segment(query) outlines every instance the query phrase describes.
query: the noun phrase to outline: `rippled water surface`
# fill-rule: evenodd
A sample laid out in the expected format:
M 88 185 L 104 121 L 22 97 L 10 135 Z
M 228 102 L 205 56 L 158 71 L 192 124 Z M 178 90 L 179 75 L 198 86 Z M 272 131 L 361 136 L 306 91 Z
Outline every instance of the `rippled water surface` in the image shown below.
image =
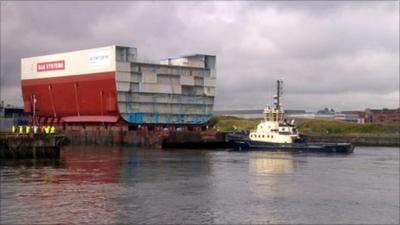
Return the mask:
M 350 155 L 298 154 L 275 152 L 257 152 L 241 153 L 222 151 L 190 150 L 156 150 L 128 148 L 92 147 L 69 147 L 62 150 L 60 160 L 22 161 L 1 161 L 1 210 L 0 219 L 2 224 L 62 223 L 88 223 L 92 224 L 105 223 L 119 224 L 124 223 L 148 223 L 152 224 L 179 223 L 209 223 L 226 224 L 238 223 L 245 224 L 252 223 L 361 224 L 399 224 L 399 150 L 395 148 L 371 147 L 359 147 Z

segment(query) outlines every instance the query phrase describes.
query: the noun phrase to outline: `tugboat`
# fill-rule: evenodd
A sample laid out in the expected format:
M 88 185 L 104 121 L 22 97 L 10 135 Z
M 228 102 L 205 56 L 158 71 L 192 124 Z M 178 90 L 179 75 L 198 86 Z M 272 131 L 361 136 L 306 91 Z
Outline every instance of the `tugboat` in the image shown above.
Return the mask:
M 350 143 L 307 143 L 298 131 L 294 120 L 288 121 L 284 118 L 284 112 L 282 108 L 280 100 L 282 92 L 282 80 L 277 80 L 277 94 L 275 97 L 274 107 L 268 106 L 264 109 L 264 120 L 260 123 L 258 125 L 256 130 L 249 133 L 232 133 L 227 135 L 228 141 L 232 143 L 234 150 L 239 151 L 260 150 L 279 151 L 283 150 L 288 151 L 315 152 L 338 153 L 352 153 L 355 147 Z

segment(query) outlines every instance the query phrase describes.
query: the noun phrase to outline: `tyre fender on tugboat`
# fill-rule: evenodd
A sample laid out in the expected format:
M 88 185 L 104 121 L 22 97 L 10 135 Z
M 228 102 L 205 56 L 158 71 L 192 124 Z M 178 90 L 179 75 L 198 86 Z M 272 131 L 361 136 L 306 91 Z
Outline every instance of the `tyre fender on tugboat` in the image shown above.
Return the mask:
M 250 148 L 250 146 L 248 142 L 244 141 L 239 141 L 241 142 L 236 142 L 234 143 L 234 147 L 236 151 L 248 151 Z

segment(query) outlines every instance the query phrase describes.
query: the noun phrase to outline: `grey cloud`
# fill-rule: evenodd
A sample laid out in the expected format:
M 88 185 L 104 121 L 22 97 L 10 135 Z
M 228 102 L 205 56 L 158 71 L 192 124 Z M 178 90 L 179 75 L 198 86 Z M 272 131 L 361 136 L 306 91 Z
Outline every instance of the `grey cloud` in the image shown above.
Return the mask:
M 249 1 L 248 4 L 252 10 L 266 10 L 271 9 L 279 11 L 281 13 L 303 13 L 307 14 L 311 17 L 317 18 L 323 18 L 329 16 L 336 16 L 340 13 L 345 10 L 360 11 L 373 8 L 377 9 L 390 11 L 396 10 L 396 7 L 398 7 L 398 2 L 394 1 L 361 1 L 357 0 L 353 1 L 331 1 L 327 0 L 325 1 L 293 1 L 289 3 L 284 1 Z
M 310 1 L 298 2 L 255 2 L 35 2 L 1 2 L 1 48 L 2 98 L 17 104 L 21 104 L 19 85 L 19 58 L 115 44 L 119 44 L 138 47 L 139 58 L 148 60 L 195 52 L 203 52 L 217 55 L 217 94 L 215 108 L 220 109 L 260 108 L 268 102 L 274 92 L 275 79 L 285 80 L 285 102 L 288 108 L 304 108 L 315 109 L 328 105 L 340 109 L 358 109 L 380 107 L 398 107 L 399 79 L 399 2 L 314 2 Z

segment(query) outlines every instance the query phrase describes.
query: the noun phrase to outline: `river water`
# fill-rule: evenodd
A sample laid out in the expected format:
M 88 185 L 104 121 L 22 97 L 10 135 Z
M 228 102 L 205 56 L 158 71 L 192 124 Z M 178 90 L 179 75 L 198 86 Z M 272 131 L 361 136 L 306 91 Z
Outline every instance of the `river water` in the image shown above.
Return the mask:
M 399 149 L 380 147 L 356 147 L 354 153 L 349 155 L 338 155 L 272 152 L 252 152 L 242 153 L 223 151 L 191 150 L 161 150 L 109 147 L 68 147 L 63 149 L 59 160 L 19 161 L 1 161 L 1 192 L 0 213 L 1 224 L 63 223 L 114 224 L 140 223 L 159 224 L 172 223 L 217 224 L 281 223 L 290 224 L 399 224 Z

